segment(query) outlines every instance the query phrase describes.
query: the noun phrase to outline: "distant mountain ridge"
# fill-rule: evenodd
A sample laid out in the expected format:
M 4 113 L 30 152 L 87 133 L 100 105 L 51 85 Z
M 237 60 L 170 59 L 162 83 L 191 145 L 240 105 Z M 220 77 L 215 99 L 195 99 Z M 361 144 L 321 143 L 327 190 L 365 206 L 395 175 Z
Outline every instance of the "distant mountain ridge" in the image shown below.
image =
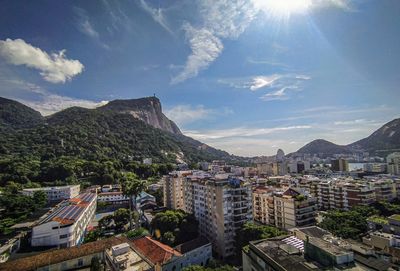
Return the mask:
M 72 107 L 43 118 L 40 113 L 18 102 L 4 98 L 0 98 L 0 155 L 32 155 L 44 160 L 49 157 L 76 156 L 86 159 L 112 159 L 124 160 L 128 159 L 139 160 L 146 157 L 152 158 L 156 161 L 182 161 L 189 162 L 205 160 L 223 159 L 230 160 L 239 158 L 220 150 L 215 149 L 207 145 L 182 134 L 176 124 L 167 118 L 162 112 L 160 101 L 154 97 L 132 100 L 119 100 L 113 101 L 106 105 L 95 109 L 89 109 L 77 107 Z
M 290 156 L 309 154 L 309 155 L 330 156 L 337 154 L 350 154 L 364 152 L 368 152 L 373 155 L 379 155 L 384 156 L 391 152 L 400 151 L 400 117 L 387 123 L 367 137 L 353 143 L 346 145 L 338 145 L 322 139 L 315 140 L 307 144 L 294 153 L 290 154 Z

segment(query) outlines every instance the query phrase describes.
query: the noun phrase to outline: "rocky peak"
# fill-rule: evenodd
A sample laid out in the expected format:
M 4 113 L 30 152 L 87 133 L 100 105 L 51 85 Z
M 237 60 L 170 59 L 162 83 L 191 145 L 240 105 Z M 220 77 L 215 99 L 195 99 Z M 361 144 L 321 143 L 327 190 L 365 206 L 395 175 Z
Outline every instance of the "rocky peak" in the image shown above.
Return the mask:
M 170 120 L 163 114 L 160 100 L 156 97 L 146 97 L 146 98 L 123 100 L 116 100 L 112 101 L 105 105 L 99 108 L 99 110 L 110 110 L 115 111 L 121 113 L 125 113 L 129 114 L 138 119 L 141 120 L 154 127 L 174 134 L 182 134 L 179 128 L 174 122 Z

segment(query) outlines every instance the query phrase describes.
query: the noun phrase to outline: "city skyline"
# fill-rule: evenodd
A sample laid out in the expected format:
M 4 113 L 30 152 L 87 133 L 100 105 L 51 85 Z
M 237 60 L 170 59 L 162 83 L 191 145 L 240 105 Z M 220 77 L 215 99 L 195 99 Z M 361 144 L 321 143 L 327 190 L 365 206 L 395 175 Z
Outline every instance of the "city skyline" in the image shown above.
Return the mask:
M 178 124 L 184 134 L 233 154 L 246 156 L 275 154 L 279 147 L 287 153 L 296 150 L 313 139 L 322 138 L 338 144 L 347 144 L 367 136 L 385 123 L 400 116 L 397 70 L 400 69 L 399 39 L 400 35 L 399 3 L 395 1 L 296 0 L 296 5 L 278 5 L 276 0 L 194 1 L 128 1 L 124 2 L 103 0 L 99 5 L 92 2 L 71 2 L 55 3 L 50 1 L 30 2 L 3 1 L 3 8 L 0 13 L 0 96 L 18 100 L 46 115 L 74 105 L 91 108 L 115 99 L 129 99 L 155 95 L 161 99 L 166 115 Z

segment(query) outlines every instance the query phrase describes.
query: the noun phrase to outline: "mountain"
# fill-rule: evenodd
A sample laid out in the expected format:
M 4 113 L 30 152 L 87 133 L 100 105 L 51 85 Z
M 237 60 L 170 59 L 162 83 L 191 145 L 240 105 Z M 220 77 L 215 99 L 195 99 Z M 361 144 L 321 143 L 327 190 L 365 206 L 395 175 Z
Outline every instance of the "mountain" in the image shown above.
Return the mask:
M 138 119 L 139 119 L 156 128 L 158 128 L 168 132 L 181 135 L 181 131 L 175 123 L 167 118 L 162 112 L 161 104 L 158 98 L 154 97 L 149 97 L 145 98 L 125 100 L 115 100 L 97 109 L 99 110 L 109 110 L 120 113 L 126 113 L 131 115 Z
M 379 155 L 380 153 L 384 153 L 398 151 L 400 150 L 400 118 L 391 121 L 381 127 L 372 134 L 366 138 L 360 140 L 349 145 L 348 145 L 351 149 L 356 150 L 360 150 L 369 152 L 375 154 Z
M 318 139 L 309 143 L 298 150 L 297 153 L 302 154 L 314 154 L 327 155 L 327 156 L 340 153 L 341 154 L 349 154 L 353 152 L 348 148 L 348 147 L 335 144 L 331 142 L 322 139 Z
M 0 125 L 9 127 L 14 128 L 32 127 L 38 124 L 43 123 L 44 119 L 40 113 L 18 102 L 8 99 L 0 97 Z
M 156 162 L 171 162 L 180 161 L 191 162 L 205 160 L 223 159 L 230 160 L 234 158 L 229 153 L 214 148 L 188 137 L 182 135 L 178 127 L 162 113 L 160 101 L 152 97 L 135 100 L 115 100 L 108 105 L 95 109 L 89 109 L 77 107 L 72 107 L 43 118 L 39 113 L 17 102 L 9 100 L 1 105 L 0 126 L 0 155 L 19 156 L 32 156 L 45 160 L 65 156 L 74 156 L 89 160 L 113 159 L 122 160 L 140 160 L 146 157 L 150 157 Z M 30 121 L 30 125 L 24 122 L 23 117 Z
M 382 126 L 368 137 L 347 145 L 338 145 L 328 141 L 320 139 L 312 141 L 294 153 L 289 155 L 294 156 L 300 154 L 318 155 L 321 157 L 329 157 L 338 154 L 350 154 L 354 153 L 367 152 L 371 155 L 385 156 L 390 153 L 400 150 L 400 119 L 395 119 Z

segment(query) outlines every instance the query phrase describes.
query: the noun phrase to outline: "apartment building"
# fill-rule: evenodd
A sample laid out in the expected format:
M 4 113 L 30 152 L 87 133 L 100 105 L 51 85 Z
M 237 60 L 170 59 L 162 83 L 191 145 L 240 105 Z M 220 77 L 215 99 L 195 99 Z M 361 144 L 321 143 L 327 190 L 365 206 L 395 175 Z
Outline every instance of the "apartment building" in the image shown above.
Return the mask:
M 385 186 L 378 184 L 379 188 L 375 188 L 370 180 L 355 180 L 351 178 L 338 178 L 320 179 L 310 176 L 300 180 L 298 187 L 307 191 L 318 199 L 318 207 L 323 210 L 336 209 L 347 210 L 352 207 L 357 205 L 361 205 L 365 206 L 371 204 L 377 200 L 376 191 L 384 194 L 387 193 Z
M 299 226 L 307 226 L 315 224 L 316 213 L 317 209 L 317 199 L 307 195 L 301 190 L 294 188 L 289 188 L 284 191 L 272 191 L 266 188 L 258 188 L 253 191 L 253 216 L 255 221 L 265 224 L 273 225 L 280 228 L 287 229 Z
M 375 193 L 376 201 L 391 201 L 396 198 L 397 194 L 396 187 L 396 183 L 391 179 L 381 178 L 377 178 L 379 179 L 372 179 L 367 182 L 373 187 Z
M 163 190 L 164 206 L 171 209 L 179 209 L 184 210 L 184 204 L 183 199 L 184 201 L 183 190 L 183 184 L 185 177 L 192 174 L 192 171 L 174 171 L 163 177 Z
M 251 184 L 242 179 L 224 174 L 212 176 L 208 175 L 199 176 L 198 174 L 187 177 L 184 183 L 185 209 L 188 213 L 193 213 L 199 222 L 199 228 L 200 234 L 210 240 L 213 246 L 213 251 L 221 258 L 226 258 L 235 254 L 235 232 L 245 223 L 252 220 L 252 193 Z
M 347 160 L 340 158 L 341 159 L 332 160 L 331 163 L 331 168 L 333 171 L 342 172 L 348 172 L 349 170 L 349 165 Z
M 27 196 L 33 197 L 34 193 L 38 191 L 42 191 L 46 193 L 47 197 L 47 198 L 49 202 L 60 201 L 73 198 L 79 195 L 80 189 L 80 185 L 70 185 L 66 186 L 46 187 L 35 188 L 31 188 L 23 189 L 21 193 Z
M 46 216 L 42 219 L 33 227 L 32 231 L 31 246 L 56 246 L 60 248 L 76 246 L 82 242 L 88 225 L 94 216 L 96 209 L 97 195 L 94 193 L 83 193 L 71 199 L 63 201 L 54 208 L 48 212 Z
M 388 173 L 394 175 L 400 175 L 400 152 L 396 152 L 387 156 L 386 162 L 387 160 L 387 165 Z

